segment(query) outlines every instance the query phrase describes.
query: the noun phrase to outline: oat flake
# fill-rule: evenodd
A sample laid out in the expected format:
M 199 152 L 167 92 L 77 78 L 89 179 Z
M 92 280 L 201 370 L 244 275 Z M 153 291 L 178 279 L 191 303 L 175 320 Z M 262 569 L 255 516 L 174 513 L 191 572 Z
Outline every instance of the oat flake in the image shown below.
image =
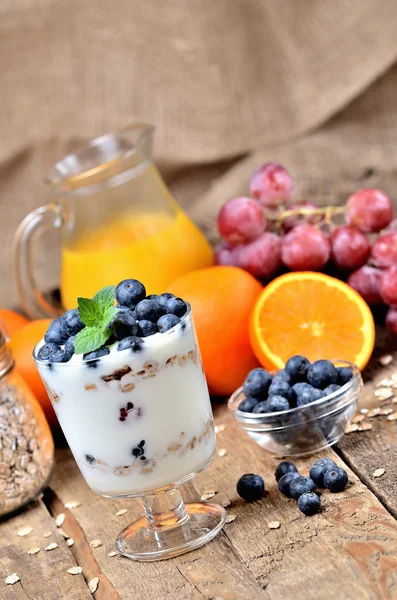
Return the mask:
M 65 514 L 63 513 L 59 513 L 61 514 L 58 514 L 55 520 L 55 523 L 57 527 L 61 527 L 63 524 L 65 520 Z
M 385 416 L 386 414 L 386 416 L 393 413 L 393 409 L 391 408 L 383 408 L 385 409 L 381 409 L 379 412 L 380 415 Z
M 365 420 L 365 415 L 360 414 L 353 417 L 352 422 L 353 423 L 360 423 Z
M 215 427 L 214 429 L 216 434 L 223 432 L 225 430 L 226 426 L 225 424 L 218 424 L 220 425 L 215 425 Z
M 346 427 L 345 432 L 347 434 L 351 433 L 357 431 L 358 431 L 358 425 L 356 424 L 350 424 Z
M 74 566 L 76 567 L 69 568 L 67 571 L 68 573 L 72 575 L 76 575 L 81 574 L 83 570 L 81 566 Z
M 43 535 L 44 538 L 48 538 L 51 537 L 52 533 L 53 532 L 47 531 L 49 532 L 45 532 Z
M 217 492 L 213 490 L 205 492 L 204 492 L 201 497 L 200 500 L 203 501 L 213 498 L 216 494 Z
M 362 432 L 363 431 L 367 431 L 372 429 L 372 424 L 367 423 L 363 423 L 359 425 L 358 426 L 358 431 Z
M 364 415 L 369 413 L 369 409 L 365 408 L 361 408 L 363 409 L 360 409 L 360 413 L 363 414 L 364 414 Z
M 51 551 L 57 548 L 58 548 L 58 544 L 53 542 L 54 543 L 51 543 L 47 546 L 45 548 L 46 551 Z
M 117 552 L 113 551 L 109 552 L 108 555 L 109 557 L 113 557 L 117 555 Z
M 34 547 L 30 548 L 27 552 L 27 554 L 32 555 L 34 555 L 38 553 L 39 551 L 40 553 L 40 548 L 38 547 Z
M 60 527 L 58 531 L 59 533 L 64 539 L 68 539 L 70 536 L 61 528 Z
M 379 363 L 383 366 L 388 366 L 393 361 L 393 357 L 390 353 L 379 358 Z
M 377 468 L 373 473 L 373 477 L 380 477 L 386 472 L 384 468 Z
M 116 512 L 116 516 L 121 516 L 127 513 L 129 511 L 126 509 L 120 509 L 120 510 Z
M 93 548 L 97 548 L 101 546 L 102 546 L 102 542 L 100 540 L 96 539 L 90 542 L 90 546 Z
M 6 577 L 5 582 L 6 585 L 13 585 L 19 581 L 20 581 L 20 578 L 17 573 L 14 573 Z
M 74 541 L 73 538 L 70 538 L 66 540 L 66 544 L 69 548 L 70 547 L 74 545 Z
M 79 508 L 77 507 L 81 506 L 81 503 L 77 501 L 73 501 L 65 503 L 65 508 L 70 509 Z
M 24 537 L 30 534 L 33 530 L 33 528 L 29 526 L 25 526 L 25 527 L 20 528 L 17 533 L 19 537 Z
M 388 415 L 387 418 L 387 420 L 392 421 L 397 420 L 397 412 L 393 412 L 393 413 Z
M 369 419 L 377 416 L 381 414 L 381 410 L 378 406 L 378 408 L 374 408 L 369 411 L 367 415 Z
M 228 514 L 230 515 L 227 515 L 225 522 L 227 524 L 232 522 L 236 519 L 236 515 L 232 514 Z
M 393 393 L 391 389 L 389 388 L 382 387 L 375 391 L 375 395 L 378 399 L 380 401 L 384 401 L 393 397 Z
M 221 448 L 218 452 L 218 456 L 223 457 L 227 455 L 227 453 L 228 453 L 226 448 Z
M 94 594 L 96 591 L 98 587 L 99 583 L 99 579 L 97 576 L 89 581 L 88 586 L 91 593 Z
M 281 523 L 278 521 L 271 521 L 273 522 L 269 522 L 268 525 L 269 529 L 276 529 L 280 528 Z

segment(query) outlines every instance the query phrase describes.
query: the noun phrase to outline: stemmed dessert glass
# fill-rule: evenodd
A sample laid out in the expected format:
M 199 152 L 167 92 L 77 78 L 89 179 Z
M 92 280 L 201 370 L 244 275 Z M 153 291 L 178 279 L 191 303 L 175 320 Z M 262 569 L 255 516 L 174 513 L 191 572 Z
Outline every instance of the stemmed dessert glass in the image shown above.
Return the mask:
M 37 359 L 37 353 L 43 341 L 35 348 L 33 356 L 62 428 L 82 474 L 93 491 L 106 497 L 121 498 L 141 498 L 145 515 L 124 529 L 116 539 L 116 549 L 125 556 L 139 561 L 151 561 L 169 558 L 193 550 L 213 538 L 222 529 L 226 516 L 225 508 L 216 504 L 190 503 L 185 505 L 178 487 L 206 468 L 214 456 L 216 444 L 211 406 L 190 309 L 178 324 L 168 331 L 145 338 L 138 348 L 117 351 L 117 344 L 108 355 L 87 362 L 75 354 L 68 363 L 51 363 Z

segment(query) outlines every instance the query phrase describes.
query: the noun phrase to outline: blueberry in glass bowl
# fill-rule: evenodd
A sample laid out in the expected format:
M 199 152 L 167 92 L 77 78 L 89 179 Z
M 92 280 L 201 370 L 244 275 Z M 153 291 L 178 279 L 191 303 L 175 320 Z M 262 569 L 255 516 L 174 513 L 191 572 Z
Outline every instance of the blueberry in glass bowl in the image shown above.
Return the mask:
M 236 390 L 229 400 L 228 406 L 234 418 L 253 440 L 269 452 L 278 456 L 301 456 L 322 450 L 338 442 L 351 422 L 357 408 L 358 397 L 363 385 L 360 371 L 356 365 L 347 361 L 336 359 L 331 361 L 317 361 L 308 366 L 305 377 L 302 377 L 301 370 L 295 374 L 291 368 L 292 375 L 289 379 L 290 388 L 288 394 L 289 408 L 285 410 L 272 410 L 271 395 L 266 398 L 262 394 L 260 399 L 250 398 L 248 403 L 242 386 Z M 271 393 L 272 382 L 288 379 L 284 376 L 285 370 L 271 372 L 268 387 Z M 279 408 L 285 408 L 280 401 Z M 249 408 L 250 412 L 246 412 L 245 407 Z M 314 388 L 313 383 L 319 386 Z

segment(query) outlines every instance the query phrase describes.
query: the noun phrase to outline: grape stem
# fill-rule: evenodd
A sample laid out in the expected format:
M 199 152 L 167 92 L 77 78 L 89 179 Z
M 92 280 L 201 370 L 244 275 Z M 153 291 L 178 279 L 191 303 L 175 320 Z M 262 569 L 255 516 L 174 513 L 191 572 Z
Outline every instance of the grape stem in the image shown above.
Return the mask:
M 298 216 L 309 216 L 316 215 L 323 216 L 326 221 L 329 222 L 332 216 L 338 214 L 343 214 L 345 211 L 345 207 L 337 206 L 325 206 L 327 207 L 315 208 L 303 208 L 283 210 L 283 211 L 277 214 L 272 213 L 265 211 L 265 215 L 268 220 L 275 221 L 282 221 L 288 217 L 297 215 Z

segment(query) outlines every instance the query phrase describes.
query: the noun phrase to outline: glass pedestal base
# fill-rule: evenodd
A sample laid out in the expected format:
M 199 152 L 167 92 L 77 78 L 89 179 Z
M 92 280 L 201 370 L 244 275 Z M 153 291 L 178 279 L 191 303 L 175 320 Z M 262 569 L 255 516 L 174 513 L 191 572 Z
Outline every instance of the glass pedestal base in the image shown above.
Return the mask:
M 126 557 L 140 561 L 153 561 L 167 559 L 193 550 L 203 545 L 217 535 L 224 525 L 226 517 L 226 511 L 222 506 L 214 504 L 191 503 L 182 506 L 184 507 L 182 518 L 175 519 L 173 513 L 169 512 L 167 521 L 167 515 L 163 513 L 162 518 L 157 524 L 150 518 L 142 517 L 123 530 L 116 539 L 116 549 Z M 145 512 L 148 517 L 148 508 L 144 502 Z

